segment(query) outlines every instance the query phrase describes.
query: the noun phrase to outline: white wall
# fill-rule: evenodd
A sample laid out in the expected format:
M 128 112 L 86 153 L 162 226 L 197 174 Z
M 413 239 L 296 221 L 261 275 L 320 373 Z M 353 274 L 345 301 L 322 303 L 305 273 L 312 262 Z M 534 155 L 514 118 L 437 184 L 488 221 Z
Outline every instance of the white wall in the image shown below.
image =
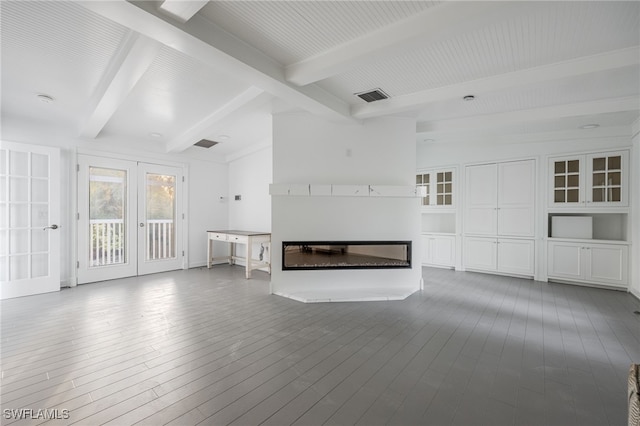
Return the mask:
M 271 231 L 271 198 L 269 194 L 269 185 L 272 181 L 272 148 L 269 147 L 236 160 L 229 163 L 229 183 L 228 198 L 223 201 L 228 204 L 229 218 L 229 229 L 235 229 L 261 231 Z M 235 194 L 241 196 L 240 202 L 234 199 Z
M 226 203 L 220 201 L 220 198 L 226 199 L 228 195 L 228 165 L 207 162 L 190 160 L 188 165 L 189 169 L 188 185 L 189 191 L 189 206 L 187 214 L 189 221 L 189 267 L 206 266 L 207 230 L 226 229 L 228 221 L 228 211 Z
M 365 297 L 376 292 L 381 295 L 402 292 L 406 295 L 418 289 L 421 277 L 419 257 L 419 198 L 356 197 L 316 197 L 272 196 L 272 292 L 310 300 L 299 293 L 324 292 L 330 300 L 340 300 L 342 292 Z M 415 120 L 402 118 L 388 118 L 365 121 L 361 124 L 332 122 L 306 114 L 276 114 L 273 124 L 273 183 L 415 185 Z M 282 258 L 281 245 L 283 240 L 411 240 L 413 244 L 413 269 L 290 271 L 281 271 Z

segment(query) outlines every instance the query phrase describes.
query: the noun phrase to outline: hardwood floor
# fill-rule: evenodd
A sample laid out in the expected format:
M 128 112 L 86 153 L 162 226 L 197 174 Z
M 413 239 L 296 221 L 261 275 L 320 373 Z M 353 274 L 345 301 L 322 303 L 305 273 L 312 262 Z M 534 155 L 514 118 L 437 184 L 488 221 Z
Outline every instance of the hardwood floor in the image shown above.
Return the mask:
M 626 425 L 626 383 L 629 364 L 640 359 L 640 302 L 631 295 L 620 292 L 478 274 L 424 268 L 425 288 L 403 301 L 305 304 L 268 294 L 268 275 L 257 271 L 252 280 L 244 280 L 244 268 L 221 265 L 209 270 L 202 268 L 85 285 L 55 293 L 1 301 L 2 424 L 155 425 L 229 424 L 240 425 L 372 425 L 376 424 L 491 425 Z M 47 415 L 61 418 L 46 423 Z

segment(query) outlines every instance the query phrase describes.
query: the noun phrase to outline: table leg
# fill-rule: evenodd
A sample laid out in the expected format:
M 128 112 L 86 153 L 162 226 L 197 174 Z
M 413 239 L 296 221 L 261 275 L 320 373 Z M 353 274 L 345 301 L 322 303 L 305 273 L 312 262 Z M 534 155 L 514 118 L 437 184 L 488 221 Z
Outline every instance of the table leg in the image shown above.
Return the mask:
M 249 236 L 246 246 L 246 278 L 249 279 L 251 278 L 251 274 L 252 246 L 252 240 Z
M 234 259 L 233 259 L 235 255 L 235 243 L 231 242 L 229 242 L 229 264 L 232 265 L 235 263 Z
M 212 240 L 208 238 L 207 239 L 207 268 L 210 269 L 211 267 L 211 250 Z

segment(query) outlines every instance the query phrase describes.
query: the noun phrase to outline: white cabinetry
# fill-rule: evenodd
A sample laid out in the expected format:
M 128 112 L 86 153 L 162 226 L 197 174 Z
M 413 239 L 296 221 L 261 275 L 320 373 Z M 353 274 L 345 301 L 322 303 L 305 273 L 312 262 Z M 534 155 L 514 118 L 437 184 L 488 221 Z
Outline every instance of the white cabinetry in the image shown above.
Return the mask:
M 503 273 L 508 274 L 530 276 L 534 275 L 534 253 L 535 245 L 534 241 L 529 239 L 503 238 L 467 237 L 465 239 L 464 253 L 465 267 L 469 269 Z
M 465 188 L 463 262 L 466 269 L 517 275 L 533 276 L 535 272 L 535 244 L 534 240 L 535 230 L 535 160 L 530 160 L 517 161 L 467 166 L 465 170 Z
M 472 166 L 468 166 L 466 170 L 466 179 L 465 234 L 534 237 L 535 164 L 533 160 L 510 162 Z
M 548 241 L 548 278 L 578 282 L 624 287 L 628 285 L 628 245 L 622 244 L 596 243 L 588 240 L 583 242 L 555 241 Z
M 421 193 L 422 203 L 423 207 L 436 207 L 451 208 L 454 206 L 455 196 L 454 188 L 455 182 L 455 169 L 451 168 L 417 172 L 416 177 L 416 186 Z
M 428 266 L 454 268 L 456 264 L 456 242 L 457 214 L 455 203 L 457 195 L 456 183 L 457 167 L 444 167 L 431 170 L 421 170 L 416 173 L 416 184 L 417 190 L 421 197 L 422 211 L 422 264 Z
M 567 156 L 550 158 L 549 163 L 550 177 L 549 206 L 556 208 L 613 207 L 623 207 L 628 206 L 628 151 L 614 151 L 610 152 Z
M 455 265 L 455 236 L 451 235 L 423 234 L 422 237 L 422 261 L 423 265 L 453 268 Z

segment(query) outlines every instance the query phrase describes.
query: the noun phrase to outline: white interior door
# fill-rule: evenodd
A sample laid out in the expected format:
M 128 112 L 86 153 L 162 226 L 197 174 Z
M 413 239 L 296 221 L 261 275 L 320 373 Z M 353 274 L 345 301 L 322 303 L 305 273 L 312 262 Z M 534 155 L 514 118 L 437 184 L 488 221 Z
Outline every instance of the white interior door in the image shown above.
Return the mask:
M 78 284 L 132 276 L 137 275 L 137 239 L 136 226 L 137 204 L 137 162 L 127 161 L 92 156 L 78 155 L 78 162 Z
M 0 145 L 0 299 L 18 297 L 60 290 L 60 194 L 59 187 L 60 153 L 58 148 L 24 144 L 3 142 Z
M 138 271 L 139 275 L 179 269 L 183 267 L 182 229 L 183 217 L 181 207 L 182 172 L 180 168 L 143 163 L 139 163 L 138 170 Z
M 134 276 L 183 268 L 181 193 L 182 189 L 182 172 L 180 168 L 84 155 L 79 155 L 78 161 L 78 284 Z

